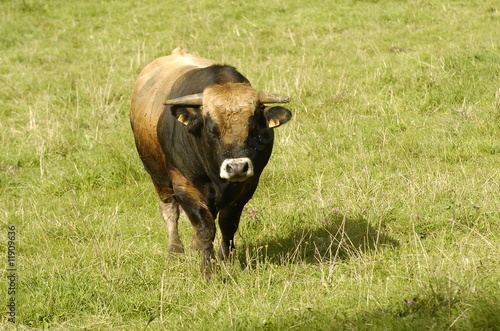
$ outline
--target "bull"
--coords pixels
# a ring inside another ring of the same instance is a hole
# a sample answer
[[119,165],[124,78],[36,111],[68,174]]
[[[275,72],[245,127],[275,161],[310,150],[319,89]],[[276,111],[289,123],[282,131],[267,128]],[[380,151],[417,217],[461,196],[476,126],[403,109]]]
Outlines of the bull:
[[191,54],[181,47],[174,49],[171,55],[158,58],[144,68],[136,81],[131,104],[130,119],[138,154],[151,178],[159,198],[160,212],[167,226],[168,234],[168,253],[184,253],[184,248],[178,234],[179,205],[186,212],[194,230],[192,246],[202,252],[202,274],[209,279],[216,262],[213,244],[216,233],[216,217],[222,236],[217,258],[224,260],[235,250],[234,235],[238,227],[243,208],[255,192],[261,175],[272,153],[274,136],[273,129],[288,122],[292,115],[288,109],[280,106],[266,106],[266,104],[280,104],[290,102],[288,97],[255,90],[247,79],[233,67],[217,63]]

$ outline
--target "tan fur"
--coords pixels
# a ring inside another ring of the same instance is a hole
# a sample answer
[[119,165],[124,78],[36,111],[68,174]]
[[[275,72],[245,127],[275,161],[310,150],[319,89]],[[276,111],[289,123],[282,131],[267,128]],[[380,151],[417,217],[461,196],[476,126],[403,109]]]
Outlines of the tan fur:
[[212,119],[219,127],[221,134],[221,139],[223,143],[228,144],[242,145],[248,137],[248,123],[250,118],[254,113],[258,103],[258,93],[249,84],[243,83],[230,83],[219,85],[213,85],[205,89],[203,99],[203,110],[205,116],[209,114]]

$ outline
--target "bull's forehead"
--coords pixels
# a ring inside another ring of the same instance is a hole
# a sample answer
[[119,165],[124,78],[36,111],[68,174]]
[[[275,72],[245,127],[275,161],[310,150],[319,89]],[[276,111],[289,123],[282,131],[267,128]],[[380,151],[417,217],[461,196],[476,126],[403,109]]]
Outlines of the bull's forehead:
[[249,127],[248,129],[249,120],[254,114],[258,104],[258,93],[249,84],[243,83],[229,83],[213,85],[205,89],[203,96],[203,111],[205,116],[210,115],[211,118],[219,128],[222,142],[226,144],[232,144],[241,145],[248,139]]

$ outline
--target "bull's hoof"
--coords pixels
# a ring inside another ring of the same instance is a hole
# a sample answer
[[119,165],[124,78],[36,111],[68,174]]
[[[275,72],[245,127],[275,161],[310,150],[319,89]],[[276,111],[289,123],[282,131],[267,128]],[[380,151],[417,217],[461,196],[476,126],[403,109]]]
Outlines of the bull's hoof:
[[172,244],[167,247],[167,250],[170,255],[175,255],[182,254],[185,252],[182,244]]
[[212,252],[208,255],[207,252],[202,252],[203,258],[202,256],[202,260],[201,273],[203,278],[208,281],[213,279],[213,277],[217,274],[220,267],[219,266],[215,257]]

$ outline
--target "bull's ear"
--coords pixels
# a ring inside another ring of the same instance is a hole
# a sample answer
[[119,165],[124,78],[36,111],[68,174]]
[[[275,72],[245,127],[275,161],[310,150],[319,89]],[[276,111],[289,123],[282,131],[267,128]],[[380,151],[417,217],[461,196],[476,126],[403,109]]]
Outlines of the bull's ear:
[[171,109],[172,114],[178,121],[186,126],[189,132],[193,133],[197,133],[201,128],[203,124],[203,120],[201,112],[199,108],[193,107],[184,107],[173,106]]
[[177,118],[177,120],[181,123],[185,125],[188,125],[190,121],[192,121],[196,116],[199,112],[196,108],[186,107],[172,106],[171,109],[172,115]]
[[291,119],[292,115],[290,111],[286,108],[280,106],[277,106],[273,107],[266,107],[264,110],[264,116],[265,116],[268,128],[272,128],[277,127],[288,122]]

